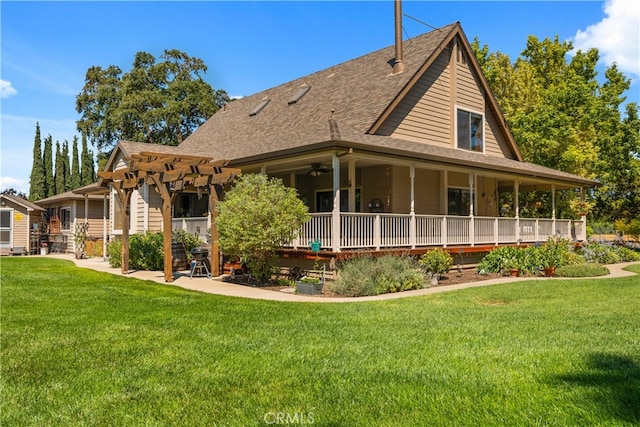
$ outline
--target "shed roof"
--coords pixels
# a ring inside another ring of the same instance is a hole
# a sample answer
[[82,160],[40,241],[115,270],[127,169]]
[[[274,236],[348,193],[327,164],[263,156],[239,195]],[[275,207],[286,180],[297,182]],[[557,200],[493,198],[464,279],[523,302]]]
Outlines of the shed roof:
[[17,196],[5,194],[0,194],[0,198],[3,198],[8,200],[25,208],[29,211],[43,211],[43,208],[27,200]]

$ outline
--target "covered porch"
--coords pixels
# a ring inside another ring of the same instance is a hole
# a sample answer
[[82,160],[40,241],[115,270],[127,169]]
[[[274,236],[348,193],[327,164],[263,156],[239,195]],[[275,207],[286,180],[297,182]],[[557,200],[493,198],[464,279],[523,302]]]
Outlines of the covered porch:
[[288,248],[296,250],[307,250],[311,241],[319,240],[323,250],[335,253],[356,250],[418,249],[432,247],[484,246],[543,242],[553,235],[579,241],[586,240],[586,212],[572,212],[565,201],[572,196],[584,201],[584,190],[593,181],[575,182],[576,176],[533,165],[540,170],[515,172],[501,167],[500,160],[486,155],[478,155],[485,167],[467,167],[457,164],[401,158],[357,151],[353,147],[243,167],[243,173],[263,173],[279,178],[287,185],[297,189],[300,197],[309,208],[311,218]]

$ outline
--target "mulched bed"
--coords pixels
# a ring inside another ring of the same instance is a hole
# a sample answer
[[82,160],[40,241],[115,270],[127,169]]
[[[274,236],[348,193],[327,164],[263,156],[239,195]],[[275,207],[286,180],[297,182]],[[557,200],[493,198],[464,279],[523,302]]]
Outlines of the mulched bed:
[[[504,275],[497,273],[492,273],[484,275],[478,274],[475,269],[464,269],[461,271],[452,271],[446,275],[441,276],[439,282],[438,287],[443,287],[463,283],[467,283],[505,277]],[[267,283],[262,283],[253,278],[248,275],[230,275],[224,277],[223,281],[246,286],[256,287],[267,290],[280,291],[278,292],[287,291],[295,292],[295,289],[289,286],[277,286]],[[326,285],[322,295],[317,295],[317,297],[341,297],[340,295],[334,294],[329,291]]]

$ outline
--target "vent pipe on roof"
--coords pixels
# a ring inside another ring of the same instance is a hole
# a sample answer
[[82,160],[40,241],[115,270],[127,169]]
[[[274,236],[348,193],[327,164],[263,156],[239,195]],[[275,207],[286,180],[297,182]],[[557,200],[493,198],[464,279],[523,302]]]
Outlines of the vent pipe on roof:
[[402,45],[402,11],[401,0],[394,0],[395,28],[395,59],[393,67],[393,74],[400,73],[404,71],[405,65],[403,60]]

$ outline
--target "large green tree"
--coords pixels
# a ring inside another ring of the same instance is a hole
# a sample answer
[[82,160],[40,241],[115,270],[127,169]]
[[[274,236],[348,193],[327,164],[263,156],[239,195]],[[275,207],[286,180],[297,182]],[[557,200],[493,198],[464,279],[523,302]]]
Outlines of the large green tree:
[[42,150],[41,136],[39,123],[36,123],[36,130],[34,139],[33,158],[32,168],[30,177],[29,200],[36,201],[46,197],[46,192],[45,175]]
[[[491,53],[487,45],[481,46],[477,37],[472,44],[472,48],[495,95],[525,160],[597,180],[605,184],[592,193],[593,200],[598,201],[598,217],[613,218],[630,214],[630,209],[619,208],[609,202],[618,197],[627,197],[631,193],[630,183],[637,182],[638,173],[633,165],[638,156],[638,131],[634,129],[633,111],[638,111],[634,103],[627,110],[627,119],[621,119],[620,107],[625,100],[624,94],[629,88],[630,82],[614,65],[606,69],[601,83],[596,68],[599,57],[597,49],[574,52],[571,42],[561,42],[558,38],[541,40],[530,35],[520,57],[513,62],[501,52]],[[570,210],[570,206],[575,206],[575,194],[565,192],[558,199],[559,210]],[[622,163],[613,163],[609,153],[616,153]],[[535,194],[531,198],[538,200],[545,195]],[[629,172],[625,177],[620,168]],[[621,143],[626,135],[627,143]]]
[[62,146],[62,152],[64,171],[64,191],[68,191],[72,189],[71,186],[71,181],[70,177],[71,171],[69,151],[69,146],[68,141],[65,140]]
[[202,78],[207,68],[201,59],[191,57],[178,50],[165,50],[160,62],[151,54],[139,51],[135,56],[132,69],[124,74],[119,67],[112,65],[106,68],[95,66],[88,69],[83,89],[76,99],[76,110],[82,115],[77,124],[79,130],[91,140],[99,150],[109,150],[119,139],[176,146],[230,99],[225,91],[212,89]]
[[80,163],[79,162],[78,139],[75,135],[72,142],[72,148],[71,167],[69,179],[69,183],[70,189],[75,189],[81,187]]
[[45,197],[50,197],[56,194],[55,191],[55,186],[53,168],[53,147],[52,136],[48,135],[44,141],[43,160],[45,179]]

